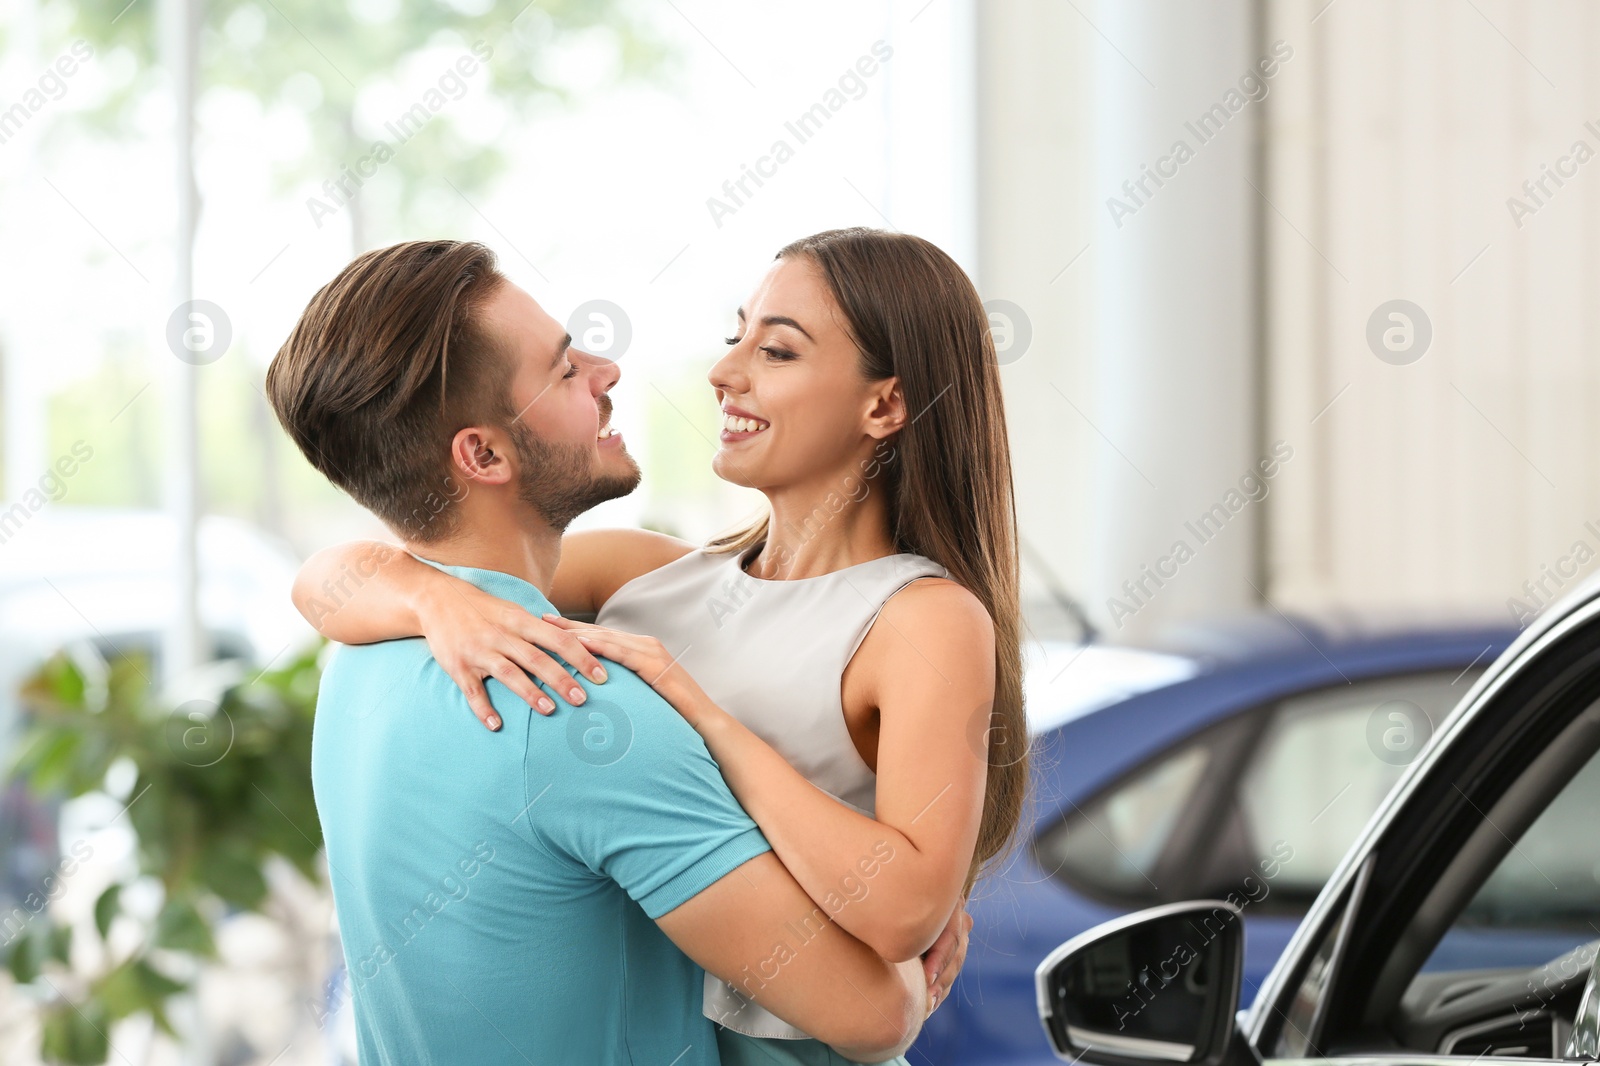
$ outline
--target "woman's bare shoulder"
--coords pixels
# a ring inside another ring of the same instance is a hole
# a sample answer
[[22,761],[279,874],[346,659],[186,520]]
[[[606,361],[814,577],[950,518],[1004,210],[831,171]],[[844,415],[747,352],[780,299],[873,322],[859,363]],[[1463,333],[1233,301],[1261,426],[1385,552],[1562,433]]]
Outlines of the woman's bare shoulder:
[[982,601],[964,586],[948,578],[930,577],[913,580],[888,598],[860,648],[872,675],[885,679],[903,675],[905,670],[923,667],[928,663],[954,660],[972,664],[979,672],[991,668],[995,638],[993,621]]
[[920,630],[932,628],[943,630],[959,637],[988,636],[992,638],[993,622],[981,600],[966,587],[951,579],[931,576],[912,581],[899,590],[885,602],[881,615],[899,626],[910,626]]
[[926,723],[946,713],[963,722],[971,707],[993,697],[995,673],[995,634],[993,621],[981,600],[965,586],[945,578],[920,578],[901,588],[886,601],[855,658],[862,660],[859,681],[864,698],[880,710],[885,722],[911,714],[911,720]]

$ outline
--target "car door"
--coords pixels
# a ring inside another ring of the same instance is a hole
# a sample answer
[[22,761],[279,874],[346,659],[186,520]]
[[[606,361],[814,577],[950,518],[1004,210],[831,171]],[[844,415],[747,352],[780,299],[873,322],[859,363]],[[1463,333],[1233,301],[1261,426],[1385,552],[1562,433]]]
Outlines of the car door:
[[1600,938],[1600,607],[1591,595],[1550,626],[1529,634],[1480,682],[1467,704],[1447,725],[1432,753],[1409,772],[1331,879],[1242,1022],[1250,1056],[1271,1063],[1357,1057],[1382,1061],[1472,1061],[1484,1057],[1545,1062],[1561,1056]]

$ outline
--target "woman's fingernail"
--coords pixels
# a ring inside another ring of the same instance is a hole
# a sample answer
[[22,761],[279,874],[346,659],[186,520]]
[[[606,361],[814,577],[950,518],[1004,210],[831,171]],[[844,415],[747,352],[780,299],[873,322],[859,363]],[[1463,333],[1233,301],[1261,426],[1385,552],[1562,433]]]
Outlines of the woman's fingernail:
[[597,683],[603,683],[607,680],[607,675],[604,669],[597,665],[591,672],[591,675]]
[[553,702],[547,698],[541,697],[538,702],[538,707],[541,712],[548,714],[555,710],[555,706]]
[[575,704],[582,703],[586,697],[584,691],[575,687],[569,691],[569,701]]
[[487,724],[490,729],[497,731],[501,728],[502,720],[497,716],[492,715],[487,720]]

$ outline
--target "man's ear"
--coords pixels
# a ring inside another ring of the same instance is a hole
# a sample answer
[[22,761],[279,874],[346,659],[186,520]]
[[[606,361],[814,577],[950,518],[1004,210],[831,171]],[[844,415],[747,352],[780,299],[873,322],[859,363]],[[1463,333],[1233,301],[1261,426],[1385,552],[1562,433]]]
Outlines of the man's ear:
[[500,432],[482,427],[466,427],[457,432],[452,440],[451,453],[452,467],[466,480],[483,484],[501,484],[509,482],[513,475],[509,458],[509,443]]
[[907,420],[907,410],[903,388],[898,377],[894,376],[875,384],[873,404],[868,413],[866,427],[868,435],[881,440],[893,435],[903,428]]

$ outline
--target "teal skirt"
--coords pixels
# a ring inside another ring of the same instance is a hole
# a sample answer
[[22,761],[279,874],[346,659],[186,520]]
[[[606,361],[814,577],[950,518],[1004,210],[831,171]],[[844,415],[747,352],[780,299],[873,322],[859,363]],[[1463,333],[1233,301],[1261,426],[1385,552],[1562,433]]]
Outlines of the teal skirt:
[[[717,1025],[716,1029],[721,1066],[858,1066],[854,1061],[843,1057],[821,1042],[813,1040],[768,1039],[751,1037]],[[885,1066],[909,1066],[904,1056],[886,1061]]]

